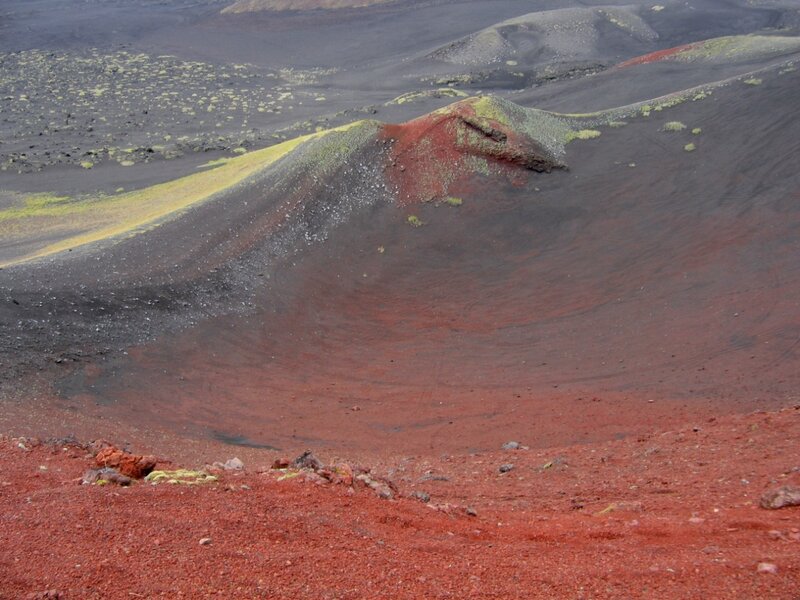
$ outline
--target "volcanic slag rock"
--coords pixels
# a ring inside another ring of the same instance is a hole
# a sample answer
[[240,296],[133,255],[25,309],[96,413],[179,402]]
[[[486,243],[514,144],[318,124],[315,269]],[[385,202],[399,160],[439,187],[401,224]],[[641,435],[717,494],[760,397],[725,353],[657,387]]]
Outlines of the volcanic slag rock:
[[223,463],[218,461],[214,462],[211,466],[211,468],[221,471],[240,471],[244,469],[244,463],[237,457],[235,457],[230,459]]
[[292,466],[296,468],[304,469],[310,469],[316,471],[323,468],[322,462],[310,451],[306,451],[293,461]]
[[125,452],[115,447],[111,446],[103,449],[95,455],[95,464],[100,468],[108,468],[115,469],[122,475],[135,479],[139,479],[147,475],[155,468],[157,461],[155,457],[149,456],[136,455]]
[[800,506],[800,487],[794,486],[783,486],[772,490],[769,490],[762,495],[760,503],[761,507],[765,509],[777,509],[795,506]]
[[81,484],[97,484],[102,485],[107,483],[111,483],[122,486],[129,486],[133,481],[133,479],[121,473],[116,469],[107,467],[96,469],[90,469],[82,476]]
[[427,492],[416,490],[411,493],[411,497],[412,497],[426,504],[430,502],[430,496]]
[[234,457],[225,462],[222,466],[223,469],[228,471],[239,470],[244,470],[244,463],[238,457]]

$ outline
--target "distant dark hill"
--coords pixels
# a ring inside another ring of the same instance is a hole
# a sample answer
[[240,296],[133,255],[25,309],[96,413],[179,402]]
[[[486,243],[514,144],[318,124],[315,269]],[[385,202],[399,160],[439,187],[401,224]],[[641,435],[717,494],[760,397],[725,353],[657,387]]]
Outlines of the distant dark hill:
[[[715,61],[706,56],[705,63],[714,62],[719,65],[741,62],[738,52],[743,47],[752,58],[785,52],[787,48],[767,48],[762,36],[754,35],[750,44],[747,39],[753,34],[778,35],[797,35],[795,8],[775,2],[769,6],[744,8],[735,2],[717,2],[712,0],[688,5],[684,3],[632,3],[628,4],[560,7],[547,10],[539,6],[536,11],[500,21],[425,52],[411,63],[417,69],[439,74],[437,81],[481,89],[490,87],[520,90],[564,80],[569,81],[596,74],[638,56],[657,54],[676,46],[696,44],[708,54],[716,53],[719,58]],[[724,41],[712,47],[697,41],[729,35],[729,48]]]
[[628,54],[636,54],[636,49],[649,48],[659,36],[638,13],[646,9],[631,5],[627,6],[601,6],[589,8],[565,8],[531,13],[503,21],[458,40],[431,53],[430,58],[456,64],[475,66],[481,66],[511,60],[513,64],[564,63],[602,59],[605,53],[600,47],[613,45],[625,47]]

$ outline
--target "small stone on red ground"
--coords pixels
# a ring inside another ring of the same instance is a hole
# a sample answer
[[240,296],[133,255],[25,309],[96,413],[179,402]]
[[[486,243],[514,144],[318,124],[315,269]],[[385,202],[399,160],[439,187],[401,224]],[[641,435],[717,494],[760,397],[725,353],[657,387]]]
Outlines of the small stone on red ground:
[[769,491],[767,491],[762,495],[760,503],[761,507],[767,509],[778,509],[786,507],[800,506],[800,487],[792,486],[783,486]]
[[758,573],[767,574],[777,574],[779,568],[773,563],[762,562],[758,563],[757,570]]
[[273,463],[271,468],[276,470],[280,469],[284,469],[288,468],[291,463],[290,459],[284,457],[280,457],[282,458],[275,459]]

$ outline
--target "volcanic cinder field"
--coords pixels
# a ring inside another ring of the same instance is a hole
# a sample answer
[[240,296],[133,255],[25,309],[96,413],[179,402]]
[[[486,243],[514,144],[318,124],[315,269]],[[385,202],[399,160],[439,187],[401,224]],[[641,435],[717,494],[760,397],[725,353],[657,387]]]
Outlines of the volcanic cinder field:
[[709,0],[611,5],[595,2],[511,0],[131,0],[6,0],[0,11],[0,598],[799,598],[800,578],[800,7],[792,0]]

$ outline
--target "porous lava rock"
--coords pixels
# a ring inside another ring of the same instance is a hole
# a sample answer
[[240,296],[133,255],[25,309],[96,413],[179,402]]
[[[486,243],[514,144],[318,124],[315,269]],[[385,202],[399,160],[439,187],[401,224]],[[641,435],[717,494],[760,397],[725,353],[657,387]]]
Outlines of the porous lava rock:
[[774,510],[787,507],[800,506],[800,487],[794,486],[783,486],[778,488],[766,491],[761,498],[760,504],[762,508]]
[[116,469],[107,467],[96,469],[90,469],[82,477],[81,483],[86,485],[111,483],[122,486],[127,486],[134,482],[132,478],[122,474]]
[[107,467],[115,469],[122,475],[135,479],[141,479],[151,472],[155,467],[157,463],[157,459],[152,456],[137,455],[125,452],[113,446],[102,449],[95,457],[95,464],[100,468]]

